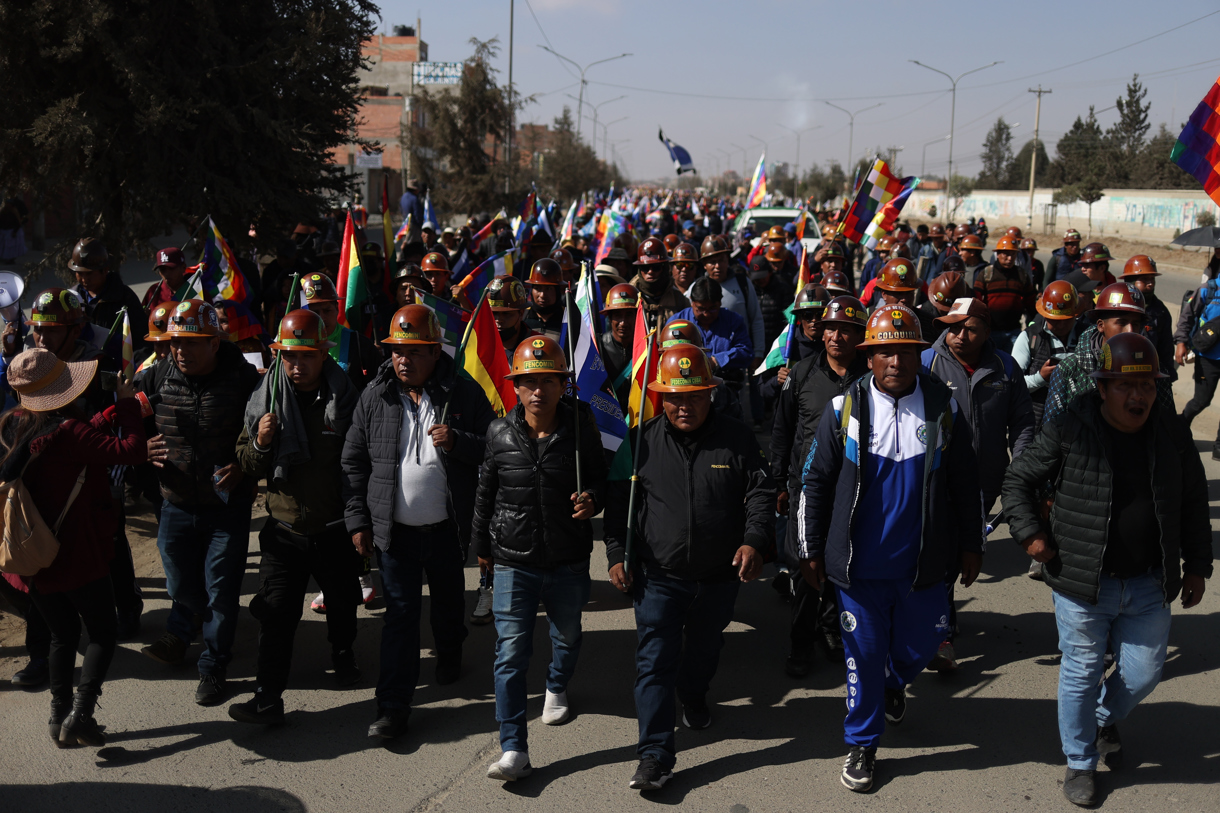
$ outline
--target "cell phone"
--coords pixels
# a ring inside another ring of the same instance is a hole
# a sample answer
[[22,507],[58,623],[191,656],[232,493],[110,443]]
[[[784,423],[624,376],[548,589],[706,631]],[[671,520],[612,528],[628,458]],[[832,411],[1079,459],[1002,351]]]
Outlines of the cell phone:
[[119,376],[116,372],[99,371],[98,375],[99,379],[99,385],[103,391],[112,392],[117,391],[117,387]]

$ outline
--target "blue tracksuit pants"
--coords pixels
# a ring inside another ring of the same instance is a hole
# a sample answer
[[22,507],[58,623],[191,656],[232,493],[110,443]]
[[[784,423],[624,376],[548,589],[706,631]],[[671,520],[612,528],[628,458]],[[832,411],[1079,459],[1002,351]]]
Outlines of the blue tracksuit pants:
[[845,720],[845,741],[849,746],[876,747],[885,728],[884,707],[885,689],[899,689],[910,683],[935,655],[949,628],[949,608],[943,583],[913,591],[911,580],[870,580],[854,579],[850,588],[837,587],[840,614],[839,618],[846,659],[848,698],[848,711]]

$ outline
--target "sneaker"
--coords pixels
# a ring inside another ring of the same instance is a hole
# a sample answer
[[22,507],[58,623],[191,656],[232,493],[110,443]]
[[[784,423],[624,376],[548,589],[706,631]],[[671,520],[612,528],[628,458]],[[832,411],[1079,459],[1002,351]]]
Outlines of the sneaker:
[[332,658],[335,683],[342,687],[354,685],[361,680],[362,674],[356,663],[353,651],[349,649],[333,653]]
[[955,659],[955,651],[952,642],[945,641],[941,643],[937,653],[928,664],[926,669],[943,673],[958,670],[958,665]]
[[1044,579],[1042,564],[1034,559],[1031,563],[1026,575],[1031,579],[1043,581]]
[[146,646],[141,649],[142,654],[160,663],[171,666],[175,666],[182,663],[188,644],[184,641],[171,633],[167,632],[153,644]]
[[711,715],[705,699],[700,699],[697,701],[683,702],[682,722],[688,729],[695,730],[707,729],[711,723]]
[[360,575],[359,579],[362,591],[362,603],[366,605],[370,603],[376,596],[376,591],[373,579],[372,572]]
[[368,737],[390,740],[402,735],[407,731],[410,713],[410,709],[388,709],[378,706],[378,717],[368,730]]
[[884,710],[886,721],[893,726],[901,723],[905,717],[907,702],[905,688],[895,689],[885,688]]
[[1079,770],[1067,768],[1063,785],[1063,794],[1068,801],[1079,806],[1091,806],[1096,803],[1095,770]]
[[246,702],[231,705],[228,709],[229,716],[236,721],[250,724],[271,725],[278,725],[284,723],[284,708],[282,698],[270,698],[263,692],[256,692],[253,698]]
[[216,675],[201,675],[195,695],[195,702],[202,706],[210,706],[220,704],[227,696],[227,689],[224,677]]
[[788,676],[795,678],[802,678],[808,675],[813,669],[813,659],[810,653],[804,652],[794,652],[786,658],[785,671]]
[[501,759],[489,767],[487,773],[488,778],[503,781],[514,781],[529,776],[533,770],[529,760],[528,752],[522,751],[504,751]]
[[541,718],[542,722],[547,725],[561,725],[570,718],[570,710],[566,691],[556,693],[546,690],[544,706]]
[[490,623],[493,619],[492,610],[493,594],[493,588],[489,587],[479,587],[477,600],[475,608],[470,617],[470,623],[477,625],[484,625]]
[[781,570],[776,575],[770,584],[783,601],[788,602],[792,600],[792,581],[791,574],[786,570]]
[[872,788],[875,766],[876,749],[856,746],[851,749],[845,761],[841,776],[841,783],[854,792],[866,792]]
[[14,674],[11,679],[11,685],[29,689],[37,688],[49,683],[49,666],[47,658],[30,658],[25,667]]
[[326,608],[324,594],[323,592],[319,592],[315,598],[311,601],[310,609],[317,614],[326,614]]
[[645,756],[639,762],[636,771],[629,781],[629,787],[634,790],[647,791],[661,789],[673,776],[673,771],[663,767],[657,758],[650,756]]
[[1112,770],[1122,766],[1122,745],[1121,738],[1115,724],[1099,728],[1095,745],[1104,763]]

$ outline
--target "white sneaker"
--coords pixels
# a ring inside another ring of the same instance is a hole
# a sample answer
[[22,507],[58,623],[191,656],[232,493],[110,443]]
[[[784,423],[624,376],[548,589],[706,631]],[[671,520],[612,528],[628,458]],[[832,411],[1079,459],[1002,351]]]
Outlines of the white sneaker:
[[512,781],[529,776],[532,772],[532,767],[529,760],[528,752],[522,751],[504,751],[500,760],[489,767],[487,774],[488,778],[503,781]]
[[477,625],[483,625],[489,623],[493,620],[492,611],[492,606],[494,593],[492,588],[479,587],[476,606],[470,617],[470,623]]
[[313,612],[320,614],[325,614],[326,610],[324,594],[320,591],[311,603],[310,607]]
[[362,603],[367,604],[376,597],[376,592],[371,571],[370,572],[364,574],[359,577],[360,584],[362,589]]
[[553,693],[548,689],[545,694],[544,708],[541,719],[545,725],[561,725],[569,719],[570,713],[566,691],[558,693]]

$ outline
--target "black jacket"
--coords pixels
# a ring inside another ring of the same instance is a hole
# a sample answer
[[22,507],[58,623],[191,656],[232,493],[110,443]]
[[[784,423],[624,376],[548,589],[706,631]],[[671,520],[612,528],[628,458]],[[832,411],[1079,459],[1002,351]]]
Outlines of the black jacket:
[[[1046,582],[1056,591],[1096,604],[1112,506],[1112,480],[1114,467],[1123,463],[1110,459],[1100,412],[1101,396],[1095,394],[1075,400],[1069,409],[1044,425],[1027,450],[1010,465],[1003,487],[1003,503],[1013,538],[1020,543],[1045,530],[1058,554],[1042,567]],[[1164,601],[1168,605],[1181,589],[1181,570],[1207,578],[1212,575],[1212,534],[1209,517],[1207,479],[1197,450],[1187,428],[1158,403],[1148,419],[1153,429],[1149,436],[1150,477],[1157,519],[1161,532]],[[1040,491],[1047,482],[1056,483],[1054,503],[1050,511],[1048,527],[1040,520]]]
[[[504,563],[550,568],[587,559],[592,551],[593,537],[591,521],[573,519],[572,494],[577,492],[574,424],[572,406],[565,398],[559,405],[559,425],[555,434],[537,444],[530,437],[520,403],[507,415],[492,422],[487,433],[486,450],[476,495],[472,534],[477,555]],[[581,404],[581,441],[582,489],[592,495],[599,511],[604,501],[602,490],[607,471],[600,435],[588,406]]]
[[131,288],[124,284],[117,273],[112,272],[108,274],[101,292],[90,302],[90,296],[82,285],[75,286],[75,291],[82,300],[88,319],[100,329],[104,337],[114,324],[122,308],[126,307],[132,333],[132,343],[135,356],[140,357],[146,353],[144,338],[149,316],[144,312],[141,301]]
[[613,339],[612,333],[608,330],[601,335],[601,353],[608,380],[613,387],[621,405],[626,408],[631,385],[630,372],[619,382],[619,376],[632,365],[633,359],[632,354],[633,348],[623,346]]
[[[216,493],[212,479],[215,469],[237,462],[237,440],[242,431],[245,405],[260,379],[256,369],[245,360],[236,345],[221,340],[215,371],[205,376],[186,376],[170,358],[158,364],[136,379],[136,387],[147,395],[153,405],[155,432],[164,435],[170,456],[159,472],[162,497],[175,505],[187,509],[221,506],[223,502]],[[246,478],[239,488],[244,499],[252,499],[254,488],[253,478]],[[236,492],[229,499],[238,499]]]
[[[766,468],[766,460],[748,426],[713,410],[688,450],[689,440],[662,415],[644,424],[634,522],[634,557],[646,566],[678,578],[694,580],[726,580],[736,577],[731,562],[743,543],[763,552],[773,546],[775,489]],[[610,483],[605,514],[605,538],[609,566],[624,562],[629,493],[628,481]],[[634,445],[636,428],[626,441]]]
[[[389,548],[396,491],[400,488],[398,442],[402,424],[401,386],[388,360],[379,369],[376,377],[363,391],[344,444],[342,455],[343,489],[347,530],[351,533],[372,529],[375,545],[383,551]],[[467,548],[479,466],[483,458],[487,428],[495,416],[481,388],[471,380],[454,376],[454,361],[442,353],[438,359],[435,370],[424,386],[438,415],[451,400],[446,421],[456,434],[454,449],[441,455],[446,467],[449,518],[456,523],[463,552]]]

